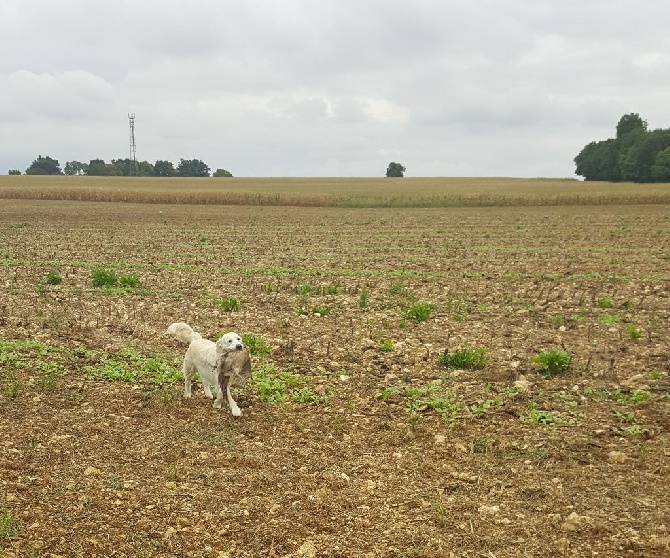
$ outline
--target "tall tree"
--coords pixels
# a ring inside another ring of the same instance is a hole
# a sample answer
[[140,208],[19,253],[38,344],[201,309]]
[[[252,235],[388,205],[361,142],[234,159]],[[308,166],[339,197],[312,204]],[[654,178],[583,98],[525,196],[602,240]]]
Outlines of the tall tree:
[[83,163],[76,161],[70,161],[66,163],[64,169],[64,174],[71,176],[74,176],[86,174],[87,170],[87,165]]
[[196,159],[189,160],[181,159],[176,169],[177,176],[186,177],[210,177],[210,169],[203,161]]
[[219,168],[213,173],[213,177],[233,177],[232,173],[224,169]]
[[670,182],[670,146],[657,154],[654,160],[654,163],[651,168],[651,179],[655,182]]
[[157,160],[154,166],[154,176],[165,177],[170,177],[175,175],[175,170],[172,162],[164,160]]
[[110,166],[106,164],[104,160],[100,159],[92,159],[87,166],[87,175],[92,176],[110,176],[111,172]]
[[386,177],[403,177],[406,170],[404,166],[400,164],[395,162],[391,162],[388,166],[386,173]]
[[665,156],[658,156],[670,147],[670,129],[659,129],[648,131],[646,122],[636,113],[623,115],[616,127],[616,138],[590,143],[575,157],[576,173],[587,180],[647,182],[670,179],[665,178]]
[[619,139],[632,132],[638,130],[645,132],[647,131],[647,122],[641,118],[638,113],[630,113],[621,117],[616,127],[616,138]]
[[49,156],[45,157],[39,155],[37,159],[32,162],[30,166],[26,169],[25,174],[30,175],[61,175],[62,173],[58,160],[50,158]]

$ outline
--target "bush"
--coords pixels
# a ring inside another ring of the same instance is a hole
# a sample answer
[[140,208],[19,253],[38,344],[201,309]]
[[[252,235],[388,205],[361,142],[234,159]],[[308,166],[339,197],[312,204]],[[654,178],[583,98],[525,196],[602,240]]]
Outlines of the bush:
[[61,284],[63,280],[59,273],[57,271],[51,270],[47,275],[46,279],[46,283],[50,285],[57,285]]
[[110,270],[103,268],[98,268],[92,271],[92,282],[94,287],[109,287],[116,286],[118,282],[117,276],[114,270]]
[[554,375],[566,371],[570,365],[571,357],[567,352],[556,349],[549,350],[542,350],[537,356],[532,358],[530,361],[536,365],[539,372],[547,375]]
[[438,356],[438,362],[450,369],[483,369],[488,362],[488,358],[484,349],[475,349],[467,346],[452,353],[446,351]]

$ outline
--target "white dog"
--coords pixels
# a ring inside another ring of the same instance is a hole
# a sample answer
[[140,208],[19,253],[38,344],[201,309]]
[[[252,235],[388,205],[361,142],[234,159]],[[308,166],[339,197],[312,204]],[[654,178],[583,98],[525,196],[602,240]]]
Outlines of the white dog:
[[187,324],[182,322],[178,322],[170,325],[166,332],[184,343],[190,343],[184,358],[182,369],[185,383],[184,390],[184,397],[191,397],[191,382],[196,371],[200,376],[205,394],[208,398],[214,399],[213,388],[217,396],[213,405],[216,408],[221,408],[225,392],[233,416],[239,417],[242,413],[231,394],[231,387],[244,385],[251,375],[251,365],[249,353],[240,336],[233,332],[227,333],[215,342],[203,338]]

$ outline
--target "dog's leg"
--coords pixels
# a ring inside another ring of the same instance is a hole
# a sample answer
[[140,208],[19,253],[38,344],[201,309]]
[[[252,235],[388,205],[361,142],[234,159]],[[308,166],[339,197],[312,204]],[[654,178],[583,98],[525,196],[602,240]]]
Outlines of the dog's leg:
[[204,391],[206,397],[210,399],[214,399],[214,395],[212,393],[211,388],[214,386],[210,386],[210,385],[209,381],[203,378],[201,378]]
[[228,381],[226,387],[226,392],[228,403],[232,412],[233,416],[238,417],[242,415],[242,413],[237,404],[233,398],[231,394],[231,390],[230,381]]
[[182,371],[184,378],[184,398],[191,398],[191,385],[193,374],[194,373],[192,368],[189,364],[185,358],[182,367]]
[[[231,378],[227,376],[223,376],[223,381],[226,385],[218,385],[218,395],[216,399],[213,404],[213,407],[219,409],[222,407],[224,391],[227,389],[230,379]],[[219,376],[219,381],[221,381],[221,376]]]

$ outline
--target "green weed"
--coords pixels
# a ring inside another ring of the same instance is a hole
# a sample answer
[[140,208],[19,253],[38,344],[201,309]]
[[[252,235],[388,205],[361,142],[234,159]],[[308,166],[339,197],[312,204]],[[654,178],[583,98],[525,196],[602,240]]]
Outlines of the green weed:
[[240,303],[236,298],[232,297],[228,297],[220,299],[214,301],[214,304],[222,309],[227,312],[235,312],[239,311],[240,307]]
[[389,339],[385,340],[384,340],[379,343],[379,347],[380,351],[385,352],[391,352],[393,349],[393,341]]
[[637,340],[641,338],[642,334],[642,332],[632,324],[628,324],[626,328],[626,331],[629,336],[632,340]]
[[366,309],[368,306],[369,302],[370,292],[367,288],[363,288],[360,293],[359,298],[359,307],[362,309]]
[[539,424],[545,426],[553,426],[566,423],[566,421],[560,417],[548,411],[538,409],[536,403],[530,402],[528,412],[520,417],[520,420],[525,423]]
[[285,401],[290,396],[290,390],[298,389],[302,381],[290,370],[285,370],[279,369],[272,365],[262,365],[253,369],[250,383],[254,388],[258,395],[261,401],[277,403]]
[[48,272],[48,273],[45,280],[46,284],[53,285],[58,285],[62,283],[63,279],[61,275],[56,271],[52,270]]
[[97,288],[106,287],[112,287],[116,286],[118,282],[118,278],[115,271],[113,270],[102,268],[96,268],[91,273],[93,286]]
[[260,335],[250,334],[243,334],[242,337],[243,342],[249,351],[250,355],[261,357],[268,356],[271,352],[271,347]]
[[613,305],[612,299],[610,297],[606,296],[603,295],[598,298],[596,302],[598,308],[603,309],[607,308],[611,308]]
[[8,510],[0,510],[0,547],[3,546],[6,541],[18,535],[19,533],[19,522]]
[[462,349],[457,350],[451,353],[446,351],[438,356],[438,362],[445,367],[452,369],[461,369],[476,370],[483,369],[487,364],[489,360],[484,349],[478,349],[467,346]]
[[535,365],[540,373],[551,376],[568,370],[571,361],[571,357],[567,352],[556,349],[542,350],[538,355],[529,360]]
[[417,323],[422,322],[427,320],[433,308],[433,305],[424,303],[414,303],[406,310],[402,314],[402,319],[410,319]]
[[615,325],[621,321],[621,317],[617,315],[607,314],[609,313],[604,313],[599,315],[598,320],[599,322],[609,326]]

